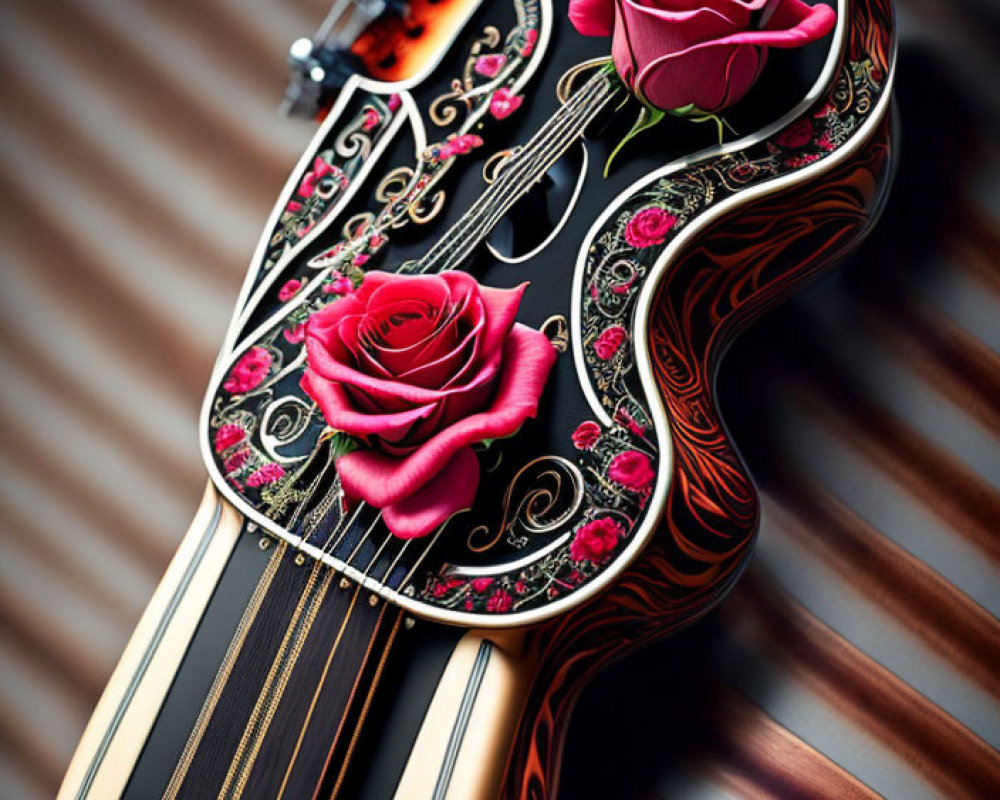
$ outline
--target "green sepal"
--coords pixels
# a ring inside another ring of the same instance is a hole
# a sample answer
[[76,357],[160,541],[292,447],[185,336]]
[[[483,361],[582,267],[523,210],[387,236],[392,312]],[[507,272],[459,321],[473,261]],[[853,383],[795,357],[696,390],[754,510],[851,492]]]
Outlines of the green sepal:
[[631,129],[610,154],[606,162],[603,177],[607,178],[612,162],[625,145],[636,136],[659,123],[667,113],[643,103],[639,116]]
[[737,131],[723,118],[718,115],[704,111],[696,106],[692,103],[669,111],[671,115],[686,119],[690,121],[699,123],[709,121],[715,122],[718,132],[718,141],[721,146],[724,141],[724,131],[727,130],[733,134],[738,136]]
[[343,432],[330,429],[328,429],[320,435],[320,441],[328,441],[331,458],[335,461],[343,456],[356,451],[362,448],[362,443]]

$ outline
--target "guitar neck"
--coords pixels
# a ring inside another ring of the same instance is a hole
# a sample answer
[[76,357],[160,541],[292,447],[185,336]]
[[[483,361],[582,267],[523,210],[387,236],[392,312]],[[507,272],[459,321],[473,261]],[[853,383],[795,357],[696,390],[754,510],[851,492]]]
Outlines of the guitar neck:
[[[415,622],[399,610],[336,573],[253,529],[210,492],[174,564],[150,606],[160,615],[154,630],[141,624],[94,716],[105,721],[103,737],[80,749],[60,794],[64,798],[312,797],[487,798],[496,796],[533,667],[532,659],[520,653],[518,636],[497,642],[455,629]],[[222,635],[219,619],[230,618],[231,636]]]

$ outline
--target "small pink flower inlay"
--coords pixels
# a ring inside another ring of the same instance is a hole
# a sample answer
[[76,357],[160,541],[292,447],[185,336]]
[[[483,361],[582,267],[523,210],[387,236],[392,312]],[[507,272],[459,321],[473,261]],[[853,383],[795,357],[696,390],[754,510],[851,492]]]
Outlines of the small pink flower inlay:
[[220,427],[216,433],[214,441],[214,446],[217,453],[224,451],[245,440],[246,436],[246,431],[240,425],[233,423],[229,423]]
[[648,456],[638,451],[633,450],[621,453],[614,458],[609,466],[608,474],[611,479],[632,491],[639,493],[647,492],[656,476],[651,466]]
[[243,394],[257,388],[265,379],[269,373],[273,358],[270,352],[262,346],[254,346],[245,353],[233,368],[228,378],[223,385],[224,390],[232,394]]
[[610,360],[616,353],[627,338],[627,333],[623,326],[617,325],[609,327],[598,336],[593,345],[596,355],[603,360]]
[[365,109],[364,120],[362,126],[362,131],[369,132],[372,130],[381,122],[381,115],[374,109],[369,107]]
[[490,101],[490,112],[496,119],[501,120],[509,116],[520,107],[523,102],[523,97],[515,94],[507,87],[502,87],[493,94]]
[[249,449],[243,448],[235,452],[225,460],[223,468],[225,473],[229,474],[238,471],[246,461],[250,454]]
[[580,450],[589,450],[597,441],[601,434],[601,428],[597,423],[591,420],[586,420],[579,425],[574,432],[571,437],[574,447]]
[[500,72],[507,62],[507,57],[502,54],[488,54],[480,57],[476,59],[474,67],[475,72],[487,78],[493,78]]
[[281,302],[287,302],[293,298],[300,290],[302,286],[302,281],[293,278],[286,282],[279,291],[278,298]]
[[536,45],[538,37],[538,33],[537,29],[529,29],[525,34],[525,44],[521,50],[522,56],[527,57],[531,55]]
[[499,588],[488,600],[486,606],[487,612],[494,613],[503,613],[509,611],[513,602],[512,596],[505,590]]
[[483,142],[482,138],[473,134],[462,134],[446,141],[441,148],[440,153],[441,158],[446,158],[460,154],[467,154],[473,149],[482,146]]
[[271,462],[262,466],[249,475],[246,481],[246,485],[255,488],[275,483],[285,475],[285,469],[279,464]]
[[332,294],[341,296],[349,294],[354,290],[354,285],[351,280],[338,271],[332,271],[329,282],[323,285],[322,291],[327,294]]
[[586,524],[577,531],[570,547],[570,556],[575,561],[589,561],[595,564],[600,564],[607,561],[623,532],[621,524],[611,517],[601,517]]
[[812,123],[806,119],[800,119],[779,134],[775,139],[777,143],[785,147],[794,148],[799,148],[809,143],[813,134],[813,130]]
[[666,234],[677,224],[677,217],[658,207],[651,207],[640,210],[627,223],[624,233],[625,240],[633,247],[642,248],[664,243]]
[[290,328],[283,331],[283,336],[288,343],[295,344],[302,342],[304,340],[306,327],[305,323],[299,323]]

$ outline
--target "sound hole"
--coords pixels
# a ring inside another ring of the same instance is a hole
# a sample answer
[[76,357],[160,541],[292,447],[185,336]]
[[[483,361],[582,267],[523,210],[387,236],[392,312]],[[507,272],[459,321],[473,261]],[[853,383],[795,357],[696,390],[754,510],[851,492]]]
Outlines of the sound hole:
[[580,143],[570,148],[545,174],[526,195],[513,206],[510,211],[496,226],[487,239],[488,245],[497,257],[508,261],[519,260],[529,255],[547,241],[562,225],[571,212],[583,180],[586,166],[586,148]]

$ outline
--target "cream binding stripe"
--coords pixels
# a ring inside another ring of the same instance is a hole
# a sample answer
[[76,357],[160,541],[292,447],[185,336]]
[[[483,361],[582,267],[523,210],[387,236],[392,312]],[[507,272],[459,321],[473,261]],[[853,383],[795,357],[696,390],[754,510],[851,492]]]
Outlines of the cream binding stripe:
[[520,635],[491,640],[471,631],[459,641],[441,677],[394,796],[394,800],[493,800],[498,794],[511,742],[534,672],[533,656],[523,655]]
[[242,527],[242,519],[231,506],[221,500],[210,484],[190,527],[136,628],[85,730],[57,796],[57,800],[104,800],[121,796],[194,633],[232,551]]

